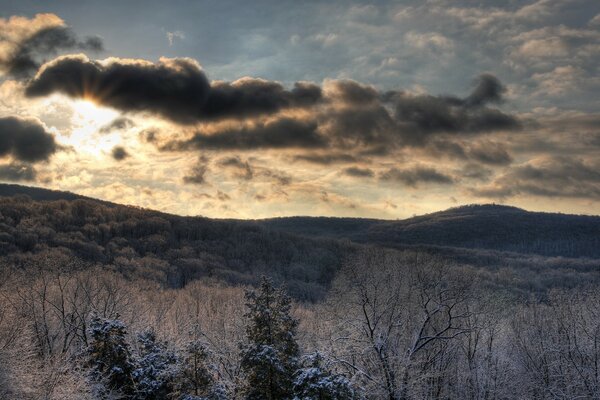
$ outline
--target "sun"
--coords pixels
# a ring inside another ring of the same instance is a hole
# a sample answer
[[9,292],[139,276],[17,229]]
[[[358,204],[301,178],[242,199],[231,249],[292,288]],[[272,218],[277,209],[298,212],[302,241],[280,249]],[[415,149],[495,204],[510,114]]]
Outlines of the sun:
[[102,157],[114,146],[121,143],[121,138],[119,134],[114,132],[102,132],[101,128],[107,125],[121,114],[114,110],[100,106],[89,100],[71,100],[69,104],[72,110],[71,119],[71,128],[70,133],[61,138],[64,143],[73,147],[79,153],[86,153],[97,158]]
[[99,128],[107,124],[119,115],[117,111],[105,107],[99,106],[93,102],[88,100],[77,100],[72,102],[72,108],[74,112],[74,118],[80,122]]

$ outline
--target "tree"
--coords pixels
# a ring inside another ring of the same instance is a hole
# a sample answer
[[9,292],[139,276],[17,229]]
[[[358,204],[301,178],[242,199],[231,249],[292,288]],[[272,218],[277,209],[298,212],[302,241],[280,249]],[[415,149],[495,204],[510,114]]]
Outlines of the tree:
[[213,376],[208,366],[208,352],[205,346],[201,341],[194,339],[188,343],[185,349],[181,366],[179,390],[182,393],[192,394],[195,396],[210,396],[214,381]]
[[291,399],[293,395],[293,379],[298,363],[298,346],[295,338],[298,321],[290,315],[291,300],[281,288],[275,288],[271,280],[263,277],[258,291],[247,291],[246,296],[248,311],[245,316],[248,324],[246,330],[248,343],[242,347],[241,367],[245,375],[245,384],[242,391],[246,399],[263,399],[268,400]]
[[140,356],[137,367],[133,372],[133,377],[136,383],[136,398],[143,400],[165,399],[174,392],[174,388],[177,377],[177,358],[174,352],[167,349],[166,345],[157,341],[154,331],[147,330],[138,335],[138,341],[140,345]]
[[127,396],[132,396],[134,392],[134,383],[132,375],[134,368],[131,358],[131,353],[126,338],[127,333],[125,325],[119,319],[106,319],[95,316],[91,319],[90,329],[89,364],[92,369],[92,377],[98,382],[103,383],[108,392],[115,391]]
[[294,389],[295,395],[294,400],[349,400],[358,398],[348,379],[342,375],[333,373],[322,366],[323,358],[320,353],[316,352],[306,357],[305,366],[297,371],[294,382]]

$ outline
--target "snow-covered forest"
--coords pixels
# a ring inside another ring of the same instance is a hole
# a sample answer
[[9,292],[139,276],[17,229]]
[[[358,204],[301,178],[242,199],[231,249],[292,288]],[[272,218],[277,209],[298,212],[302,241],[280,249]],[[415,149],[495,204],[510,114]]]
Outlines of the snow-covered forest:
[[1,199],[2,253],[0,268],[0,399],[530,399],[600,398],[600,300],[597,259],[559,257],[417,246],[401,249],[283,233],[248,223],[181,218],[128,207],[102,204],[86,200],[34,201],[25,197]]

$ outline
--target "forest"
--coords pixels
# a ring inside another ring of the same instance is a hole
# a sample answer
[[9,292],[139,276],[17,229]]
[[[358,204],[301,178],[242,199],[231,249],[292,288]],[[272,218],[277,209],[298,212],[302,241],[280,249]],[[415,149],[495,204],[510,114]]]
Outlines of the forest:
[[[401,221],[293,218],[247,221],[184,217],[36,189],[25,191],[3,186],[0,201],[0,399],[368,399],[600,399],[600,270],[598,217],[535,213],[494,205],[464,207]],[[498,221],[490,230],[504,234],[477,235],[477,227],[490,226],[490,221]]]

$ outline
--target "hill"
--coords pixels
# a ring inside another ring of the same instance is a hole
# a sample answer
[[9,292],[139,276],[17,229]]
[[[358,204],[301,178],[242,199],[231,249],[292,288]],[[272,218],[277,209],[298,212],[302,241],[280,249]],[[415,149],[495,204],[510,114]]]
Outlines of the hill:
[[[401,220],[382,220],[361,218],[309,217],[287,217],[251,221],[239,220],[213,220],[246,226],[260,226],[269,230],[314,238],[347,239],[357,243],[378,245],[395,248],[417,245],[426,245],[475,249],[483,249],[549,256],[600,258],[600,216],[573,215],[556,213],[532,212],[515,207],[491,204],[455,207],[447,210]],[[16,185],[0,184],[0,196],[26,195],[35,201],[76,200],[87,200],[111,207],[118,206],[116,204],[67,192]]]
[[491,204],[487,205],[469,205],[403,220],[391,221],[366,219],[305,217],[280,218],[258,221],[272,229],[304,235],[340,238],[346,238],[356,242],[382,245],[388,247],[400,248],[405,246],[422,244],[477,249],[488,249],[551,256],[578,257],[600,257],[600,216],[571,215],[555,213],[531,212],[514,207]]

